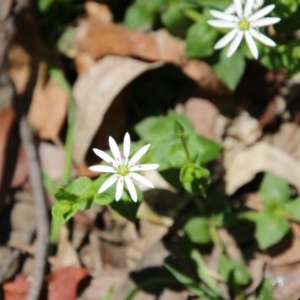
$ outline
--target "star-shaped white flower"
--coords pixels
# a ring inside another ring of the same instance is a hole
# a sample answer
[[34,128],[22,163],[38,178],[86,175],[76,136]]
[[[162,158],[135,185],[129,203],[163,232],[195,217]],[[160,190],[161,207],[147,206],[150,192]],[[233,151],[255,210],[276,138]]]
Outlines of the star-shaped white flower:
[[223,12],[215,10],[210,11],[211,14],[219,20],[209,20],[208,24],[215,27],[232,29],[229,33],[228,33],[215,44],[214,49],[220,49],[230,44],[227,53],[227,57],[232,56],[235,52],[244,38],[254,58],[258,59],[258,50],[255,41],[256,40],[268,46],[272,47],[276,46],[276,43],[258,30],[261,27],[272,25],[279,22],[281,18],[275,17],[264,17],[268,14],[276,7],[272,4],[267,6],[256,11],[254,9],[255,0],[246,0],[245,5],[243,5],[242,0],[234,0],[234,12]]
[[116,190],[115,197],[116,201],[120,200],[125,185],[133,201],[137,202],[137,193],[134,185],[133,180],[137,181],[151,188],[154,188],[153,184],[143,176],[137,173],[141,171],[147,171],[156,169],[160,166],[157,164],[139,164],[139,161],[145,153],[149,150],[150,144],[145,145],[140,149],[129,159],[130,151],[130,147],[131,141],[130,136],[127,132],[124,137],[123,146],[123,152],[120,151],[115,140],[111,137],[109,137],[109,145],[112,155],[111,156],[99,149],[93,148],[94,153],[110,165],[96,165],[89,167],[90,170],[103,173],[113,173],[101,186],[98,191],[98,193],[102,193],[114,184],[116,183]]

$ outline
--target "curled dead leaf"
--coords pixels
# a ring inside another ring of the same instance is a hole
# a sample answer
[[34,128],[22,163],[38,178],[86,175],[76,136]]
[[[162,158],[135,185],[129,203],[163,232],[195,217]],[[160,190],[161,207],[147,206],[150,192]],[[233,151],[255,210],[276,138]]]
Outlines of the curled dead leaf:
[[232,159],[230,164],[227,167],[227,172],[225,176],[226,186],[226,192],[230,195],[237,191],[241,187],[251,181],[258,172],[271,172],[279,176],[295,187],[299,193],[300,191],[300,165],[294,158],[281,150],[265,142],[260,142],[240,152]]
[[[98,62],[87,72],[80,75],[74,86],[74,92],[77,108],[75,121],[74,152],[74,157],[75,161],[78,165],[82,165],[87,151],[95,134],[100,126],[109,108],[112,104],[116,97],[124,87],[134,79],[145,71],[159,67],[161,63],[150,63],[139,61],[128,57],[108,56]],[[116,127],[122,116],[122,109],[118,114],[114,114],[113,127]],[[126,112],[123,107],[123,114]]]

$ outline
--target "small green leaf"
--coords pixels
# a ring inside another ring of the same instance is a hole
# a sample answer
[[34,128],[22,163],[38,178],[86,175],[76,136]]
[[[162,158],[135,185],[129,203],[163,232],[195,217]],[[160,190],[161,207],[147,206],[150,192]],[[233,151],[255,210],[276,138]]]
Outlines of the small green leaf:
[[176,280],[188,289],[194,294],[200,297],[204,297],[201,299],[207,299],[206,297],[206,293],[200,288],[198,283],[197,283],[187,276],[174,268],[168,264],[164,263],[164,267],[174,276]]
[[260,249],[265,249],[278,243],[287,234],[290,229],[290,225],[288,221],[280,215],[275,212],[277,211],[263,211],[258,214],[256,225],[256,233],[255,233]]
[[260,194],[265,207],[268,208],[273,208],[282,206],[283,204],[289,200],[290,193],[290,189],[287,183],[282,179],[274,174],[270,173],[266,173],[260,186],[259,191]]
[[175,133],[175,123],[179,123],[182,127],[186,134],[194,132],[193,126],[189,120],[184,115],[180,115],[170,111],[166,116],[150,117],[146,118],[135,126],[135,129],[139,136],[143,138],[146,141],[152,143],[165,141],[173,139],[176,135],[177,131]]
[[192,22],[185,16],[184,12],[184,8],[183,8],[181,3],[179,2],[180,3],[173,2],[175,3],[171,3],[161,16],[163,24],[168,28],[172,35],[184,37],[188,28],[191,26]]
[[298,197],[298,198],[288,202],[285,205],[285,207],[295,219],[299,222],[300,222],[300,197]]
[[122,216],[132,222],[135,222],[137,213],[139,207],[141,202],[140,202],[143,196],[141,192],[138,188],[136,188],[138,196],[138,202],[133,202],[128,192],[124,192],[122,197],[119,201],[115,201],[110,204],[111,209],[112,208]]
[[232,287],[237,286],[242,286],[246,285],[250,282],[251,278],[248,272],[247,271],[246,267],[237,261],[234,261],[229,258],[225,255],[221,255],[219,261],[219,271],[223,278],[225,282]]
[[127,10],[125,16],[125,25],[130,28],[136,29],[141,28],[150,28],[154,19],[154,14],[150,11],[145,8],[145,7],[138,5],[131,5]]
[[101,175],[93,182],[93,186],[95,191],[93,200],[94,200],[95,203],[101,205],[107,205],[115,201],[115,194],[116,190],[115,186],[113,186],[109,188],[105,191],[100,194],[97,192],[101,186],[104,182],[110,175]]
[[202,165],[207,163],[211,161],[217,157],[221,151],[222,147],[220,144],[213,141],[202,136],[200,136],[196,134],[191,134],[188,136],[187,143],[188,149],[193,161],[196,162],[196,161],[201,163]]
[[75,215],[78,210],[78,203],[74,202],[73,204],[72,202],[65,200],[61,200],[63,201],[56,201],[52,208],[52,216],[61,224],[67,221]]
[[241,51],[236,51],[234,55],[232,57],[228,58],[226,57],[226,53],[227,49],[223,49],[225,50],[222,50],[220,55],[220,59],[217,63],[213,65],[213,68],[219,78],[232,90],[234,90],[238,84],[241,78],[244,73],[245,67],[246,66],[245,59]]
[[65,189],[67,191],[72,194],[79,196],[80,196],[88,190],[89,190],[91,186],[93,181],[90,178],[86,177],[78,177],[78,178],[71,182]]
[[180,180],[182,183],[185,190],[191,193],[196,194],[201,196],[205,196],[206,194],[206,190],[208,181],[210,174],[209,170],[203,167],[195,165],[196,164],[187,163],[183,165],[183,166],[180,170]]
[[190,219],[189,219],[184,226],[184,230],[187,235],[191,241],[195,243],[206,244],[211,242],[211,237],[209,229],[210,226],[209,219],[204,217],[194,217]]
[[210,275],[209,271],[206,266],[204,259],[203,259],[198,250],[194,249],[191,252],[191,257],[197,265],[197,273],[199,277],[215,294],[216,298],[219,296],[219,288],[218,284],[214,278]]
[[273,296],[273,292],[274,284],[270,281],[272,280],[264,279],[259,289],[258,295],[257,296],[257,300],[275,300]]
[[205,57],[210,55],[214,53],[214,46],[217,36],[217,31],[207,24],[207,20],[203,17],[202,19],[190,27],[187,34],[186,41],[186,55],[189,57]]

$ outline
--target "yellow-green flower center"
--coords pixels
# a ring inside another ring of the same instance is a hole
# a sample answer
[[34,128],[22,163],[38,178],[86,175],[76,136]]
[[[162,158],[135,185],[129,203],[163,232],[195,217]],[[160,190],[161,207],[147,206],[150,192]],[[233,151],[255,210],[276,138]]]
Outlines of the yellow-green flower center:
[[118,166],[117,170],[117,174],[119,174],[121,176],[125,176],[129,174],[130,173],[130,169],[128,165],[126,164]]
[[245,18],[243,18],[239,20],[238,25],[240,30],[242,31],[246,31],[250,29],[250,22]]

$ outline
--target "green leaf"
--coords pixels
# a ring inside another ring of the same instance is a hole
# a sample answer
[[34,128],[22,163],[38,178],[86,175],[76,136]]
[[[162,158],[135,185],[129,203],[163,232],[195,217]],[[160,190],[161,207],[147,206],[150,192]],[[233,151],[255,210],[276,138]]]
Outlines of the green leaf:
[[290,225],[288,221],[275,211],[263,211],[258,214],[256,225],[256,231],[255,233],[260,249],[266,249],[269,247],[274,245],[280,241],[288,233],[290,229]]
[[136,2],[129,6],[130,7],[126,10],[125,17],[125,25],[131,28],[150,28],[155,18],[155,16],[158,12],[160,8],[164,5],[164,0],[154,0],[150,1],[146,0],[137,0]]
[[223,49],[220,55],[220,59],[217,63],[213,65],[213,68],[219,78],[227,85],[229,89],[234,90],[238,84],[241,78],[244,73],[245,67],[246,66],[245,59],[241,51],[236,51],[234,55],[232,57],[228,58],[226,57],[226,53],[227,49]]
[[97,178],[93,183],[93,187],[95,191],[93,200],[94,200],[95,203],[101,205],[107,205],[115,201],[115,196],[116,188],[117,187],[113,186],[109,188],[105,191],[100,194],[96,191],[98,191],[100,187],[109,176],[110,178],[110,174],[106,175],[102,175]]
[[199,286],[199,284],[194,281],[190,278],[186,276],[186,275],[175,269],[171,266],[168,264],[164,263],[164,267],[174,276],[177,281],[190,290],[193,294],[203,298],[201,299],[208,299],[206,298],[206,294]]
[[154,13],[148,10],[144,7],[139,5],[131,5],[127,10],[125,16],[125,25],[130,28],[136,29],[141,28],[150,28],[154,19]]
[[191,123],[188,118],[183,115],[177,114],[171,111],[165,116],[151,117],[146,118],[135,126],[135,129],[139,136],[144,140],[151,143],[160,142],[171,140],[176,136],[177,131],[175,126],[176,122],[180,123],[184,130],[186,134],[190,133],[195,131]]
[[133,202],[128,192],[123,193],[122,197],[119,201],[115,201],[110,204],[111,209],[112,208],[122,216],[132,222],[135,222],[138,209],[140,205],[140,200],[141,200],[143,196],[140,190],[137,187],[138,198],[139,202]]
[[244,266],[240,263],[238,261],[234,261],[229,258],[225,255],[224,254],[220,256],[219,263],[219,271],[222,276],[224,280],[228,285],[232,287],[239,286],[243,286],[248,284],[251,280],[251,278],[245,266]]
[[211,291],[213,291],[216,297],[216,298],[220,296],[219,293],[219,288],[218,284],[215,279],[211,276],[208,269],[207,268],[204,260],[200,254],[198,250],[194,249],[191,252],[191,257],[197,265],[197,273],[200,279],[209,287]]
[[65,189],[67,191],[72,194],[77,195],[75,196],[80,196],[88,190],[89,190],[91,186],[93,181],[90,178],[86,177],[78,177],[78,178],[71,182]]
[[292,216],[299,222],[300,222],[300,197],[298,197],[298,198],[288,202],[284,205],[285,207]]
[[202,19],[190,27],[187,34],[186,41],[186,55],[189,57],[205,57],[210,55],[214,53],[214,46],[217,36],[218,36],[217,31],[207,24],[207,20],[203,17]]
[[204,217],[193,217],[186,222],[184,226],[184,231],[191,241],[195,243],[206,244],[211,242],[211,237],[209,229],[210,226],[209,219]]
[[222,147],[220,144],[213,141],[202,136],[200,136],[196,134],[190,134],[188,137],[187,141],[187,145],[192,161],[201,163],[202,165],[207,163],[211,161],[217,157],[221,151]]
[[263,203],[266,208],[273,208],[280,207],[289,200],[290,193],[290,189],[287,183],[282,179],[274,174],[270,173],[266,173],[260,186],[259,191]]
[[57,221],[58,222],[62,224],[63,223],[69,220],[69,219],[75,215],[79,208],[79,204],[75,202],[73,202],[73,203],[67,200],[56,201],[52,208],[52,215]]
[[170,4],[161,17],[163,23],[168,29],[172,35],[184,37],[188,28],[191,26],[192,22],[185,16],[184,12],[184,8],[182,7],[182,3],[177,3],[175,2]]
[[37,2],[39,10],[43,13],[47,12],[47,11],[52,4],[53,4],[54,0],[38,0]]
[[257,296],[257,300],[275,300],[273,296],[273,292],[274,284],[270,281],[272,280],[264,279],[259,289],[258,295]]
[[212,7],[222,11],[226,9],[232,2],[233,1],[227,0],[195,0],[195,3],[202,6],[203,7]]
[[201,196],[205,196],[206,194],[206,190],[208,181],[210,174],[209,170],[200,166],[194,165],[196,164],[194,164],[188,163],[184,164],[180,171],[180,180],[182,183],[185,190],[191,193],[196,194]]

